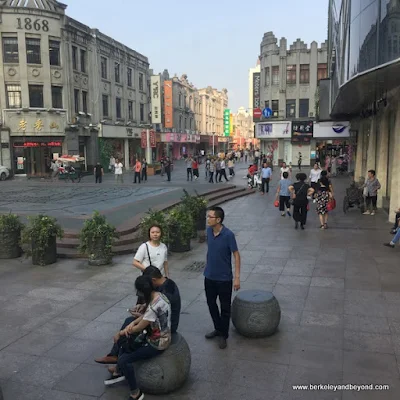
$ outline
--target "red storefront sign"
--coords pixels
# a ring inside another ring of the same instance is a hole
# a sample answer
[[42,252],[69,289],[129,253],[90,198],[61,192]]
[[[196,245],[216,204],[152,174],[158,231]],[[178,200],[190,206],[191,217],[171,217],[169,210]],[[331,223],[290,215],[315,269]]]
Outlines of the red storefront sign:
[[145,130],[144,129],[141,133],[141,146],[142,148],[146,148],[147,146],[147,134]]
[[62,147],[62,142],[56,141],[52,141],[50,142],[14,142],[13,145],[14,148],[31,148],[50,147]]
[[150,130],[150,146],[151,148],[155,148],[156,146],[156,134],[154,130]]

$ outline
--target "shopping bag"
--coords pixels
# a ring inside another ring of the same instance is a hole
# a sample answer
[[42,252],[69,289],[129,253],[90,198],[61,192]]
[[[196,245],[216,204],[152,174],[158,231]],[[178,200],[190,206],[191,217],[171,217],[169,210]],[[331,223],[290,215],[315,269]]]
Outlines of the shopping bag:
[[336,201],[333,197],[331,200],[330,199],[327,205],[327,210],[329,211],[333,211],[336,207]]
[[275,207],[279,207],[280,203],[279,200],[275,200],[274,205]]

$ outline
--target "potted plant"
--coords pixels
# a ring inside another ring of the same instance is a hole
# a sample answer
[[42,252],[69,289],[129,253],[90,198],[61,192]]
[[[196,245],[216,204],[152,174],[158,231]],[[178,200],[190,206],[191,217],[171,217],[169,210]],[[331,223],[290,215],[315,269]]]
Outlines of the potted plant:
[[20,245],[21,232],[23,228],[23,225],[20,221],[19,216],[9,213],[11,214],[0,215],[0,259],[8,259],[17,258],[21,256],[22,252]]
[[178,253],[190,251],[190,243],[193,232],[193,218],[191,214],[187,212],[186,208],[182,205],[178,205],[171,210],[168,214],[168,228],[170,244],[170,250],[173,252],[178,252]]
[[162,211],[155,210],[149,209],[144,218],[142,218],[140,225],[140,231],[142,240],[145,242],[149,239],[149,229],[155,224],[160,226],[162,230],[162,242],[168,245],[169,239],[167,218],[166,214]]
[[56,242],[57,238],[62,239],[63,235],[63,231],[55,218],[40,214],[36,216],[28,217],[29,224],[25,226],[22,232],[22,243],[27,245],[27,250],[26,252],[27,256],[32,256],[32,265],[39,265],[43,266],[52,264],[57,261],[57,244]]
[[106,218],[97,211],[95,211],[91,219],[86,220],[82,229],[79,235],[80,242],[79,251],[88,256],[89,265],[95,265],[97,266],[110,264],[112,260],[112,247],[116,238],[119,236],[116,230],[116,228],[107,222]]
[[202,230],[202,231],[206,229],[206,221],[207,201],[204,196],[200,196],[196,191],[196,196],[191,196],[185,189],[183,190],[184,194],[182,198],[181,198],[183,206],[186,208],[187,212],[191,214],[194,222],[194,229],[197,235],[197,231]]

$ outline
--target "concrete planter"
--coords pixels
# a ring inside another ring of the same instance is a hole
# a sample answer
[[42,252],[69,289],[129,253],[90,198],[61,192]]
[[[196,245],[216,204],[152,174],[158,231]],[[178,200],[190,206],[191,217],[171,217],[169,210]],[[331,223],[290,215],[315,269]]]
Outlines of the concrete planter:
[[36,251],[37,245],[34,238],[32,238],[32,244],[31,242],[32,250],[32,265],[38,265],[42,266],[49,265],[56,263],[57,259],[57,250],[56,235],[51,237],[50,236],[46,245],[46,249],[42,252]]
[[189,252],[191,248],[191,239],[189,236],[185,241],[181,241],[180,238],[176,238],[170,243],[170,247],[169,248],[171,252],[180,253]]
[[12,259],[17,258],[21,256],[22,252],[20,245],[20,239],[21,231],[0,231],[0,259]]
[[99,237],[94,241],[92,250],[88,260],[89,265],[94,266],[98,266],[107,265],[111,263],[112,261],[112,255],[111,257],[105,253],[104,249],[105,251],[106,243],[107,241],[105,237]]

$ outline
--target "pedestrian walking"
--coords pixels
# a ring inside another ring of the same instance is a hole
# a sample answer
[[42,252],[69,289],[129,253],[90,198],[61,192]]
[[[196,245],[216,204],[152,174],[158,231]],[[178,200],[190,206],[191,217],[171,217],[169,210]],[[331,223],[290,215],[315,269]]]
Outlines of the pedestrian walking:
[[214,178],[215,166],[215,161],[214,159],[210,161],[209,172],[209,183],[214,183],[213,176]]
[[298,173],[296,176],[297,182],[290,186],[289,187],[289,191],[291,192],[293,201],[293,217],[295,221],[295,229],[298,229],[300,223],[301,228],[303,231],[306,224],[307,218],[308,196],[312,194],[312,190],[309,185],[305,182],[307,178],[307,175],[303,173]]
[[215,182],[216,184],[219,180],[219,179],[221,172],[221,158],[218,158],[215,164]]
[[[281,216],[285,217],[287,213],[289,217],[291,216],[290,209],[290,193],[289,188],[292,184],[291,180],[287,179],[289,178],[289,173],[284,171],[283,175],[283,179],[281,179],[278,185],[277,191],[276,194],[276,198],[277,200],[279,195],[279,209],[281,213]],[[286,207],[286,211],[285,213],[285,209]]]
[[116,162],[117,162],[119,161],[115,159],[114,156],[111,156],[109,162],[109,171],[110,169],[111,173],[115,173],[115,168]]
[[117,183],[119,182],[123,183],[123,165],[117,158],[115,161],[114,169],[115,179]]
[[219,181],[220,182],[222,181],[222,177],[224,177],[227,183],[229,181],[226,174],[226,166],[225,161],[223,158],[220,162],[220,166]]
[[284,172],[287,172],[288,174],[288,178],[291,179],[292,170],[290,165],[289,168],[285,162],[283,162],[281,167],[280,170],[280,178],[282,181]]
[[197,159],[193,159],[192,164],[192,170],[195,181],[196,180],[199,178],[199,168]]
[[96,166],[94,167],[95,183],[102,183],[102,178],[104,175],[104,171],[103,166],[99,163],[101,162],[97,162]]
[[318,183],[321,177],[321,173],[322,171],[318,163],[315,163],[313,169],[311,169],[309,176],[311,186],[314,190],[316,192],[318,188]]
[[165,157],[163,154],[160,160],[161,168],[161,176],[164,176],[165,172]]
[[247,148],[244,153],[245,163],[247,163],[249,155],[249,152]]
[[187,170],[187,181],[189,181],[189,176],[190,178],[190,180],[193,181],[193,175],[192,166],[193,160],[191,156],[188,156],[185,161]]
[[50,167],[52,171],[52,173],[51,177],[52,181],[56,180],[56,179],[59,174],[59,164],[57,160],[51,162],[51,166]]
[[262,185],[262,193],[260,194],[264,195],[266,193],[264,192],[269,193],[269,185],[272,175],[272,171],[270,167],[268,166],[266,162],[265,162],[261,171]]
[[208,155],[205,163],[205,179],[206,181],[209,177],[209,174],[211,161],[209,156]]
[[[208,246],[206,267],[204,273],[205,281],[205,290],[208,307],[214,326],[214,330],[204,336],[208,339],[218,337],[220,350],[227,348],[227,340],[229,336],[229,330],[231,311],[232,285],[235,291],[240,290],[240,255],[234,233],[223,224],[225,214],[221,207],[212,207],[208,209],[207,218],[208,225],[207,232],[207,242]],[[235,275],[232,274],[232,253],[235,260]],[[220,304],[220,309],[218,308],[217,298]]]
[[171,161],[169,157],[166,157],[165,161],[164,162],[165,172],[167,175],[168,181],[171,181],[171,169],[172,165]]
[[145,158],[143,158],[142,163],[142,177],[141,175],[142,182],[147,182],[147,168],[148,164]]
[[322,177],[319,181],[316,189],[312,188],[313,192],[315,191],[314,196],[316,203],[316,210],[319,217],[320,223],[320,229],[328,229],[327,223],[328,219],[328,201],[332,198],[332,194],[329,188],[329,181],[327,177]]
[[140,185],[141,181],[141,175],[142,165],[139,159],[137,159],[135,164],[134,169],[135,174],[134,177],[134,182],[132,183],[136,184],[138,179],[138,182]]
[[380,181],[376,178],[376,174],[375,170],[369,170],[367,179],[364,185],[364,194],[366,198],[366,206],[367,210],[364,213],[364,215],[374,215],[377,210],[377,193],[381,186]]
[[302,156],[301,152],[297,153],[299,154],[298,157],[298,167],[301,172],[302,160]]
[[228,165],[229,173],[230,177],[236,176],[235,175],[234,169],[235,163],[233,157],[232,159],[231,157],[228,161]]

